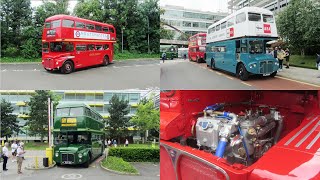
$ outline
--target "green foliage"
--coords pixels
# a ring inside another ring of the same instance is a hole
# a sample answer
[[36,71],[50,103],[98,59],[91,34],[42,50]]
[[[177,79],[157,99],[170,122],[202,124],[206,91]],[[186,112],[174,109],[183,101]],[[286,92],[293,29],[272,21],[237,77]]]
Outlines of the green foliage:
[[107,120],[109,136],[118,138],[118,142],[120,142],[120,137],[123,137],[127,135],[128,133],[126,129],[129,127],[129,117],[125,116],[129,113],[129,105],[127,100],[120,99],[117,95],[114,95],[109,102],[110,103],[110,107],[108,109],[110,116]]
[[113,170],[126,173],[133,173],[137,174],[138,172],[138,171],[134,166],[129,163],[125,161],[121,158],[110,156],[108,156],[106,160],[105,158],[102,162],[102,166],[111,170]]
[[13,110],[14,110],[10,102],[8,102],[3,99],[2,99],[0,104],[1,110],[1,122],[0,120],[1,126],[1,134],[0,132],[1,137],[10,137],[14,132],[18,132],[19,131],[19,127],[17,119],[16,120],[17,116],[12,114]]
[[104,12],[102,8],[103,6],[102,2],[98,0],[84,0],[83,2],[79,1],[76,6],[74,10],[75,15],[78,17],[79,17],[92,20],[101,22],[104,20],[103,17]]
[[30,107],[30,118],[27,123],[27,124],[30,128],[30,135],[39,135],[41,136],[41,140],[48,135],[48,131],[44,129],[48,126],[48,98],[50,97],[53,102],[55,108],[58,103],[59,99],[59,97],[55,96],[52,92],[45,90],[36,90],[34,95],[30,98],[30,102],[28,104]]
[[22,57],[29,59],[36,58],[40,56],[41,54],[41,41],[38,40],[41,39],[41,28],[32,26],[28,26],[30,27],[26,27],[23,32],[24,41],[22,45],[21,46],[21,53]]
[[290,58],[290,66],[302,67],[304,68],[317,69],[316,66],[316,60],[317,56],[305,56],[295,55],[291,55]]
[[48,148],[48,143],[38,142],[28,142],[27,144],[26,142],[24,146],[26,150],[46,150],[44,149]]
[[0,60],[1,63],[10,63],[15,62],[13,63],[20,62],[18,63],[27,62],[40,62],[41,64],[41,58],[36,58],[28,59],[21,57],[1,57]]
[[306,50],[310,50],[311,54],[314,54],[316,49],[320,49],[320,3],[313,3],[312,0],[293,0],[289,3],[288,7],[278,14],[277,21],[277,28],[279,33],[290,46],[300,51],[301,55],[304,55]]
[[175,35],[174,31],[165,29],[162,27],[160,29],[160,39],[164,39],[173,40]]
[[11,57],[15,57],[19,56],[19,53],[17,48],[15,47],[7,47],[3,52],[4,56]]
[[124,147],[120,147],[118,148],[110,148],[108,155],[111,156],[121,157],[124,160],[128,162],[159,162],[160,158],[160,149],[158,148],[136,148]]

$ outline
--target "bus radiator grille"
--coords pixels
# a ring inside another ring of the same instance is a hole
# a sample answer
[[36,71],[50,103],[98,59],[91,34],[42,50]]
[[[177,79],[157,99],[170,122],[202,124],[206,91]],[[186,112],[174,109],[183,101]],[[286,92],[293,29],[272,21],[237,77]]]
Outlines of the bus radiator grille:
[[271,61],[262,61],[264,62],[260,62],[260,72],[261,74],[265,74],[272,73],[273,71],[273,62]]
[[74,154],[62,154],[62,162],[67,161],[69,161],[74,162]]

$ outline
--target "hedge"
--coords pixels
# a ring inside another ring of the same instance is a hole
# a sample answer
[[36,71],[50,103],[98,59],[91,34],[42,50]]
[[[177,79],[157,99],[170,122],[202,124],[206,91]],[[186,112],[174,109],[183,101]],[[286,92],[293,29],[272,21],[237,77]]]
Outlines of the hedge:
[[160,160],[160,149],[158,148],[134,148],[124,147],[120,147],[118,148],[110,148],[108,155],[109,156],[121,157],[124,160],[128,162],[159,162]]

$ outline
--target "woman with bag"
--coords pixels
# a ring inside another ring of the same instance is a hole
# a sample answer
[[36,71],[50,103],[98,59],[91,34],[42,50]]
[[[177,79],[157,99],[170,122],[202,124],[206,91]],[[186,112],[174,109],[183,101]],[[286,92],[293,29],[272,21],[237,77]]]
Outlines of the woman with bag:
[[8,148],[9,146],[8,142],[6,142],[4,147],[2,149],[2,155],[4,160],[3,163],[3,171],[7,171],[8,169],[6,167],[9,156],[9,152]]

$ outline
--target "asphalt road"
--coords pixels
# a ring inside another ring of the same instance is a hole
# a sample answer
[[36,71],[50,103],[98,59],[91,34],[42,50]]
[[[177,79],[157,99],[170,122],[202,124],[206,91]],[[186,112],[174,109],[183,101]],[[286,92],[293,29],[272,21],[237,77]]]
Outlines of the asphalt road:
[[[0,179],[7,180],[58,180],[69,179],[92,180],[160,180],[160,174],[159,163],[155,164],[151,163],[132,163],[137,168],[140,173],[138,176],[120,175],[109,172],[100,167],[100,162],[103,157],[101,157],[96,160],[90,164],[89,168],[85,168],[78,166],[79,167],[71,166],[61,166],[59,167],[55,166],[54,168],[42,170],[28,170],[24,169],[22,170],[23,174],[18,175],[16,171],[17,171],[17,163],[15,162],[11,163],[11,159],[8,163],[8,171],[2,171],[0,174]],[[27,164],[33,163],[34,159],[30,157],[26,157],[26,161],[23,161],[23,167]],[[1,167],[2,169],[2,162]]]
[[56,90],[72,90],[76,89],[87,90],[100,90],[111,89],[115,90],[120,89],[136,89],[159,88],[160,84],[159,76],[160,72],[160,65],[158,60],[131,60],[127,61],[114,61],[114,63],[104,67],[103,66],[95,67],[79,70],[70,74],[62,74],[58,72],[48,72],[42,68],[41,63],[27,64],[29,63],[21,64],[0,64],[1,68],[0,69],[0,90],[28,90],[30,89],[35,90],[41,89]]
[[320,86],[314,86],[307,83],[301,82],[294,80],[277,76],[273,78],[271,77],[253,76],[252,75],[248,81],[242,81],[233,75],[223,71],[215,70],[206,67],[206,63],[201,63],[191,62],[187,60],[168,60],[161,64],[160,77],[161,89],[166,90],[177,89],[202,89],[213,90],[211,89],[220,90],[318,90]]

